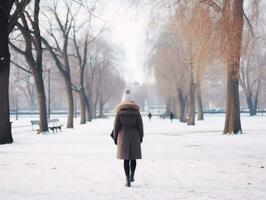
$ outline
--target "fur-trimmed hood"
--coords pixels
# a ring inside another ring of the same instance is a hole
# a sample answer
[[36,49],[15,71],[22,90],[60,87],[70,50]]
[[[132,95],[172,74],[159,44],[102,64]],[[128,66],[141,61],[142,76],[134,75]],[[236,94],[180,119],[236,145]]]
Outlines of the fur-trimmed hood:
[[139,111],[140,108],[139,107],[134,101],[127,101],[125,102],[120,103],[122,104],[117,105],[115,110],[117,111],[115,112],[118,112],[124,109],[132,108],[138,111]]

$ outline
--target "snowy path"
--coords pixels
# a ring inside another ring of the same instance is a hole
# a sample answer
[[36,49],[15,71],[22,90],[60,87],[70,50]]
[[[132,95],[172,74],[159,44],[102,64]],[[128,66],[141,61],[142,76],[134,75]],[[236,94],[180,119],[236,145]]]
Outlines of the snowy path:
[[115,159],[115,146],[112,142],[109,133],[112,126],[112,119],[98,120],[83,126],[78,125],[74,130],[65,130],[59,134],[35,135],[28,127],[14,128],[14,144],[0,146],[0,200],[91,200],[146,199],[157,200],[206,200],[210,199],[229,200],[266,200],[266,117],[242,117],[242,123],[246,134],[239,136],[224,136],[220,134],[223,128],[223,116],[210,116],[203,122],[197,122],[197,127],[188,127],[178,122],[171,123],[167,120],[155,119],[151,122],[145,121],[145,134],[143,148],[143,160],[138,161],[136,180],[132,188],[124,188],[124,175],[122,169],[122,162]]

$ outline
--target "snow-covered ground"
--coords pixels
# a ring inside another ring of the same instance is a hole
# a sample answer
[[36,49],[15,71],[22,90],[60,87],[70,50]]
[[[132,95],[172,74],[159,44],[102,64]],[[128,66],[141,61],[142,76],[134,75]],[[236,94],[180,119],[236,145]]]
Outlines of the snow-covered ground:
[[144,118],[145,132],[143,147],[143,159],[137,162],[136,180],[131,188],[126,188],[124,184],[125,180],[121,161],[116,159],[116,148],[109,135],[112,128],[113,119],[96,120],[86,125],[79,125],[76,121],[76,127],[72,130],[63,129],[62,133],[41,135],[37,135],[32,130],[28,118],[14,121],[13,136],[16,143],[0,146],[0,200],[105,200],[111,199],[116,200],[124,199],[179,200],[206,200],[210,199],[229,200],[266,200],[266,117],[242,117],[242,125],[245,134],[228,136],[222,135],[224,120],[223,115],[210,115],[202,122],[197,122],[196,127],[189,127],[176,121],[154,119],[150,122]]

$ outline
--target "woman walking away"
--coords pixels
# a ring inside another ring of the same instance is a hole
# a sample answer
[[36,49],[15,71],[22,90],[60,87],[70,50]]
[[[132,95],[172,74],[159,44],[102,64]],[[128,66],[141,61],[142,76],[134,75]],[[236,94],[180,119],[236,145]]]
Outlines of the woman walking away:
[[134,180],[134,176],[136,167],[136,159],[142,159],[141,148],[141,144],[143,140],[143,124],[141,115],[139,111],[139,106],[131,99],[130,90],[126,89],[124,93],[122,98],[122,102],[116,107],[116,114],[114,126],[114,138],[117,145],[117,158],[124,160],[124,169],[126,177],[126,186],[131,188],[131,182],[135,181]]

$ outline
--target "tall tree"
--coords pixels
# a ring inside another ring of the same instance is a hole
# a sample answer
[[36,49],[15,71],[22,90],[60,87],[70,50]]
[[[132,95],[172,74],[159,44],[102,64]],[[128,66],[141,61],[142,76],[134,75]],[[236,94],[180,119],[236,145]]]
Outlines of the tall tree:
[[88,43],[88,35],[85,36],[85,41],[83,45],[83,52],[82,50],[83,56],[81,53],[80,47],[79,47],[76,36],[76,32],[74,30],[74,45],[76,52],[76,56],[78,60],[78,64],[79,70],[78,68],[79,74],[79,87],[75,90],[78,92],[80,101],[80,124],[85,124],[86,122],[86,95],[84,85],[84,75],[85,69],[87,62]]
[[[73,28],[73,33],[74,53],[75,51],[74,56],[79,64],[77,64],[78,68],[79,84],[73,86],[73,88],[77,93],[78,91],[80,102],[80,123],[85,125],[86,121],[86,108],[89,108],[87,111],[88,119],[90,119],[92,115],[90,108],[90,105],[88,101],[89,97],[86,95],[88,95],[85,90],[85,70],[88,65],[89,56],[88,52],[89,44],[90,46],[93,42],[97,43],[97,39],[105,29],[105,24],[102,28],[94,37],[89,34],[81,35],[79,36],[85,38],[85,41],[83,38],[82,40],[78,38],[78,33],[85,30],[82,28],[87,25],[84,22],[81,26],[77,27],[75,22]],[[88,31],[87,29],[86,32]]]
[[265,60],[266,56],[265,51],[265,25],[264,27],[265,21],[263,14],[264,10],[263,6],[258,6],[261,4],[256,4],[251,7],[251,11],[255,10],[256,12],[251,12],[251,16],[248,16],[252,24],[253,32],[248,31],[248,27],[244,27],[243,36],[242,48],[242,52],[240,66],[240,84],[244,92],[250,116],[256,115],[262,86],[263,78],[263,72],[265,68]]
[[22,34],[24,39],[25,45],[25,50],[22,50],[14,44],[10,42],[13,49],[24,56],[27,63],[34,78],[36,87],[39,108],[40,128],[38,132],[39,133],[43,132],[44,133],[48,131],[46,100],[43,77],[43,64],[42,60],[43,52],[42,45],[41,36],[39,24],[40,0],[35,0],[34,3],[33,18],[26,10],[21,15],[21,19],[22,23],[18,22],[17,21],[16,25]]
[[230,1],[225,1],[222,10],[222,14],[223,16],[221,20],[222,25],[223,29],[221,29],[225,35],[226,45],[227,45],[225,49],[226,53],[227,76],[226,95],[226,117],[225,121],[224,134],[231,133],[237,134],[242,132],[240,117],[240,111],[239,88],[239,73],[241,50],[243,25],[244,8],[243,7],[243,0],[232,0]]
[[15,1],[16,0],[0,0],[0,45],[1,46],[0,51],[0,98],[1,102],[0,107],[0,144],[13,143],[13,138],[11,132],[11,126],[9,108],[9,90],[8,92],[9,87],[10,65],[10,55],[8,43],[9,39],[9,34],[13,29],[17,20],[27,4],[28,4],[30,0],[23,0],[20,2],[16,2],[16,8],[10,17],[12,7]]
[[[244,0],[225,0],[221,1],[207,0],[202,0],[201,2],[213,8],[213,12],[216,12],[217,20],[217,25],[214,31],[218,31],[219,35],[218,36],[219,40],[220,54],[226,66],[226,113],[225,124],[223,134],[233,134],[242,133],[240,114],[239,86],[240,72],[240,62],[242,43],[242,38],[244,22],[244,19],[246,19],[248,26],[252,28],[251,24],[244,11]],[[253,3],[258,3],[258,0],[254,0]]]
[[0,144],[12,143],[13,139],[11,133],[11,127],[9,109],[9,91],[8,93],[9,85],[10,61],[10,57],[8,45],[8,27],[9,15],[11,8],[12,5],[9,5],[9,1],[7,0],[1,0],[0,3],[0,28],[1,26],[0,33],[0,47],[1,45],[0,52],[0,95],[1,99],[0,112]]
[[197,110],[197,117],[198,115],[197,119],[200,120],[204,120],[204,116],[203,107],[202,101],[201,86],[201,82],[200,80],[197,84],[196,90],[196,94]]
[[[65,84],[68,103],[68,111],[67,128],[73,128],[74,108],[74,103],[72,86],[71,75],[71,70],[68,52],[69,48],[70,32],[73,25],[73,22],[75,15],[72,15],[71,10],[67,2],[64,2],[66,9],[66,13],[63,20],[61,19],[59,14],[58,7],[58,2],[54,2],[54,6],[52,8],[48,8],[53,17],[55,21],[55,25],[53,23],[51,18],[45,14],[47,19],[50,24],[50,28],[46,29],[47,33],[50,37],[49,39],[42,37],[42,41],[45,46],[50,53],[55,62],[56,65],[63,78]],[[54,26],[58,28],[60,35],[54,33]],[[51,45],[50,40],[53,40],[55,46]],[[62,43],[60,46],[60,41]]]
[[248,107],[250,116],[252,116],[256,115],[259,99],[259,95],[261,90],[262,78],[263,71],[264,61],[259,61],[258,56],[255,55],[255,58],[256,62],[252,61],[254,58],[252,60],[253,55],[248,55],[246,62],[242,58],[240,73],[240,81],[241,87],[242,87],[246,98],[246,102]]

